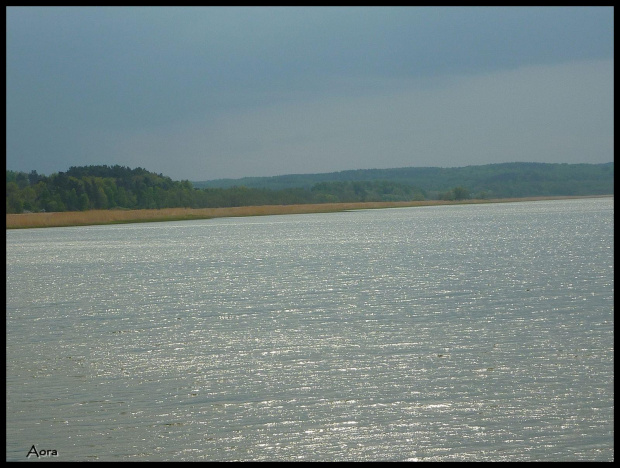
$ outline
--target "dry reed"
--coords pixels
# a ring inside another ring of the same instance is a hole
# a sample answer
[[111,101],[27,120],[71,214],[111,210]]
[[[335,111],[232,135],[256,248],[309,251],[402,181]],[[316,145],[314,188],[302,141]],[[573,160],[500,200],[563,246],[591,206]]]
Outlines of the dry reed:
[[336,203],[284,205],[244,206],[237,207],[192,209],[188,208],[173,208],[149,210],[93,210],[77,212],[61,212],[10,214],[6,215],[6,229],[73,226],[163,221],[180,220],[205,219],[224,217],[234,217],[333,212],[352,210],[442,205],[453,204],[492,203],[567,198],[584,198],[582,197],[530,197],[518,199],[471,200],[457,201],[424,201]]

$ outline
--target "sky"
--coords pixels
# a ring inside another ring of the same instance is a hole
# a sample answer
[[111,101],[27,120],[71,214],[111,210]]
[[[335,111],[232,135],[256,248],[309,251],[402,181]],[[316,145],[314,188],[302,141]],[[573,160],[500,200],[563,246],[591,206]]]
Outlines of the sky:
[[102,164],[141,167],[176,180],[202,181],[215,179],[330,172],[354,169],[413,167],[457,167],[507,162],[602,163],[613,161],[613,7],[6,7],[6,155],[7,169],[49,175],[77,166]]

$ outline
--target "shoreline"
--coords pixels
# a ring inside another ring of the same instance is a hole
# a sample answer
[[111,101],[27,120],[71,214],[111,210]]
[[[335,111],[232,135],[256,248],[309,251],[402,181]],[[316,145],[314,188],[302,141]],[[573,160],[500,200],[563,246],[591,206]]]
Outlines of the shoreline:
[[130,210],[120,209],[40,213],[6,214],[6,229],[18,229],[98,225],[207,219],[226,217],[238,217],[295,214],[340,212],[353,210],[448,205],[501,203],[534,201],[614,197],[610,195],[572,196],[551,196],[493,199],[484,199],[452,201],[436,200],[392,202],[363,202],[285,205],[270,205],[212,208],[175,208]]

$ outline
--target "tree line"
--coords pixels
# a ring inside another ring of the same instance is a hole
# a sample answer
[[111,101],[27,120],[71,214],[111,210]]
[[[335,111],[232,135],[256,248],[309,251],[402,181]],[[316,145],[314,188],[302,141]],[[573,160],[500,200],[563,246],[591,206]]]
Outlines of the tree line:
[[281,189],[291,187],[304,187],[309,188],[320,182],[382,180],[421,188],[427,199],[437,199],[463,195],[454,193],[453,189],[457,187],[465,188],[470,198],[499,198],[571,195],[594,195],[613,194],[614,163],[593,164],[539,163],[514,162],[471,166],[446,168],[434,167],[410,167],[386,169],[365,169],[315,174],[296,174],[267,177],[249,177],[238,179],[219,179],[192,183],[196,187],[218,187],[222,188],[238,185],[261,188]]
[[186,180],[176,181],[163,175],[150,172],[145,169],[103,165],[72,167],[66,171],[45,176],[34,170],[29,173],[6,170],[6,213],[69,211],[80,211],[96,209],[123,209],[206,208],[242,206],[385,201],[460,200],[471,198],[502,198],[553,195],[590,195],[613,194],[613,163],[591,165],[585,164],[556,164],[510,163],[459,168],[412,168],[348,171],[334,173],[237,179],[238,185],[211,186]]
[[319,183],[310,188],[294,187],[278,190],[240,186],[224,188],[195,188],[190,181],[174,181],[169,177],[149,172],[142,168],[131,169],[127,167],[99,165],[95,166],[71,167],[68,171],[55,173],[49,176],[39,174],[34,170],[29,173],[6,170],[6,213],[80,211],[98,209],[153,209],[187,207],[192,208],[229,207],[256,205],[277,205],[342,202],[425,200],[424,192],[410,185],[384,181],[352,181]]

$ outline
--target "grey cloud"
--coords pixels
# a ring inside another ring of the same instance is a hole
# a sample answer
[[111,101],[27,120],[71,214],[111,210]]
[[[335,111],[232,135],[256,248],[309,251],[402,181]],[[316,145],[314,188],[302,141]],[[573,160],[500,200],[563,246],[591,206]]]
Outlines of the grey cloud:
[[[413,81],[431,92],[458,76],[478,77],[535,65],[546,66],[573,63],[577,61],[613,59],[613,8],[347,8],[234,8],[22,7],[7,8],[7,167],[48,173],[65,169],[70,165],[107,163],[167,167],[161,147],[183,147],[189,156],[176,152],[175,177],[194,177],[197,160],[209,159],[209,173],[238,174],[233,162],[243,154],[258,155],[253,145],[268,145],[283,141],[282,130],[289,142],[265,152],[254,168],[255,157],[246,156],[246,169],[254,171],[296,169],[317,170],[324,162],[316,155],[310,165],[293,164],[299,154],[329,153],[328,142],[345,155],[344,138],[313,136],[311,130],[321,133],[328,122],[338,121],[339,110],[327,103],[344,102],[349,110],[378,95],[406,95]],[[261,115],[274,107],[312,116],[319,102],[322,109],[318,124],[291,129],[282,110],[282,129],[275,123],[263,129],[262,140],[231,122],[231,116]],[[367,131],[371,121],[352,113],[346,135]],[[174,144],[162,141],[161,135],[184,135],[188,140]],[[370,163],[363,147],[349,163]],[[442,110],[425,108],[428,120],[438,120]],[[395,146],[386,142],[382,146],[399,154]],[[280,161],[269,159],[267,154],[280,155]],[[356,139],[351,136],[347,143],[355,147]],[[160,144],[148,144],[147,135]],[[361,133],[360,142],[369,137]]]
[[118,142],[115,152],[123,159],[150,154],[159,171],[182,177],[176,160],[182,154],[193,168],[193,180],[229,177],[337,171],[347,169],[414,166],[454,166],[514,161],[557,162],[607,162],[613,159],[613,104],[608,98],[613,90],[613,61],[591,61],[551,66],[524,67],[516,70],[456,78],[432,87],[414,81],[395,92],[321,99],[301,104],[288,102],[239,111],[232,111],[215,119],[201,119],[185,125],[162,128],[141,135],[128,134]]

